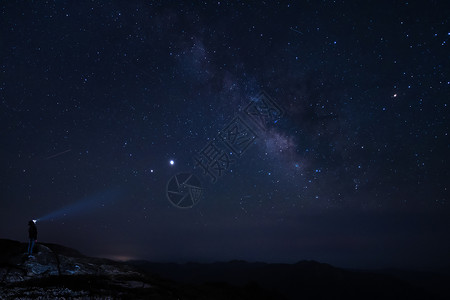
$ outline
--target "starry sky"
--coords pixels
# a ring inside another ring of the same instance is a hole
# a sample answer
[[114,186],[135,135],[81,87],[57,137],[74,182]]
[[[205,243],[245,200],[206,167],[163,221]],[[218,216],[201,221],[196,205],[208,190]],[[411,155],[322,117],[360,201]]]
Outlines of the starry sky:
[[[449,143],[448,98],[450,90],[449,57],[450,31],[450,8],[446,1],[263,1],[196,1],[192,3],[157,1],[0,1],[0,237],[27,242],[27,221],[38,218],[39,241],[63,244],[91,256],[169,262],[242,260],[293,263],[308,258],[342,267],[369,268],[385,267],[436,268],[450,265]],[[198,191],[190,208],[179,208],[170,201],[175,175],[193,174],[194,185],[180,187],[180,194]],[[257,109],[260,123],[249,114],[249,106]]]

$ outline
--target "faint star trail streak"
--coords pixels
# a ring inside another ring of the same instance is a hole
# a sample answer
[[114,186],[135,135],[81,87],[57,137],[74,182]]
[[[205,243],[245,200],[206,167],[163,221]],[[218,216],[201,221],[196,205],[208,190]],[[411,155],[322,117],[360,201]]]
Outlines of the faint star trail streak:
[[68,149],[68,150],[61,152],[58,153],[53,155],[46,158],[45,158],[46,160],[57,157],[58,156],[62,155],[71,151],[71,149]]

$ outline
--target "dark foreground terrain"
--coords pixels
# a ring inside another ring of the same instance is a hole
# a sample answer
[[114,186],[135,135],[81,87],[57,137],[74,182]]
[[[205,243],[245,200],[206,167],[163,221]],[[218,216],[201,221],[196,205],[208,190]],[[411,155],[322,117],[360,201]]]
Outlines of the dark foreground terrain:
[[448,286],[450,282],[448,274],[407,272],[394,271],[374,272],[352,271],[335,268],[329,265],[310,261],[303,261],[296,264],[271,264],[236,261],[225,263],[203,264],[167,264],[136,261],[121,263],[105,259],[91,258],[84,256],[75,250],[54,244],[38,244],[33,259],[26,255],[26,244],[9,240],[0,239],[0,299],[259,299],[426,299],[450,299]]

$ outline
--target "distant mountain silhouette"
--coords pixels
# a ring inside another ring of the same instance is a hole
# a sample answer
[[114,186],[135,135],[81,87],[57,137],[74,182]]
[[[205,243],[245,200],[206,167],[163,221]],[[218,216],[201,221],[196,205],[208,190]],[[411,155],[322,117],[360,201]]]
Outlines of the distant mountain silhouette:
[[105,259],[87,257],[72,249],[54,244],[37,244],[34,256],[29,258],[27,252],[27,244],[10,240],[0,239],[0,299],[142,299],[235,299],[239,300],[250,299],[260,299],[265,300],[284,299],[278,294],[269,292],[256,286],[239,287],[224,283],[190,285],[163,279],[149,275],[128,264]]
[[168,263],[154,263],[146,261],[130,261],[125,263],[104,259],[87,257],[73,249],[55,244],[37,244],[36,252],[31,259],[26,253],[27,245],[16,241],[0,239],[0,299],[37,299],[71,299],[201,299],[256,299],[260,300],[281,299],[450,299],[448,289],[449,275],[442,274],[388,270],[374,272],[346,270],[313,261],[301,261],[295,264],[283,264],[251,263],[239,260],[207,264],[191,263],[182,264]]
[[128,263],[137,267],[149,274],[189,284],[198,284],[216,282],[224,282],[238,286],[255,286],[279,293],[287,299],[450,299],[450,292],[446,283],[450,282],[450,276],[443,274],[403,271],[403,273],[390,271],[361,271],[336,268],[330,265],[313,261],[301,261],[295,264],[281,264],[251,263],[242,261],[219,262],[210,264],[188,263],[184,264],[164,263],[154,263],[143,261],[132,261]]

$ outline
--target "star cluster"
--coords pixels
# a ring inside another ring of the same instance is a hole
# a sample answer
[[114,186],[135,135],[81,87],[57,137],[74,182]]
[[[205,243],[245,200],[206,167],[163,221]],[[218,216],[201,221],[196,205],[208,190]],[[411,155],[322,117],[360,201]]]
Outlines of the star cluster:
[[[154,1],[30,1],[2,1],[0,13],[0,114],[1,208],[0,235],[19,240],[27,220],[55,211],[105,190],[119,188],[123,192],[112,201],[101,201],[99,208],[79,215],[38,223],[42,239],[78,248],[88,254],[179,261],[237,259],[292,262],[302,259],[315,259],[343,266],[429,266],[439,264],[448,252],[449,176],[448,100],[450,81],[448,70],[449,8],[442,2],[418,3],[399,1],[394,3],[326,1],[277,2],[213,1],[171,4]],[[196,166],[195,157],[261,92],[267,93],[283,111],[283,115],[264,130],[252,127],[256,137],[241,155],[229,150],[233,163],[215,183]],[[166,199],[167,180],[179,172],[196,172],[204,189],[202,200],[189,210],[177,209]],[[435,254],[432,258],[420,259],[422,253]],[[414,244],[418,250],[402,254]]]

